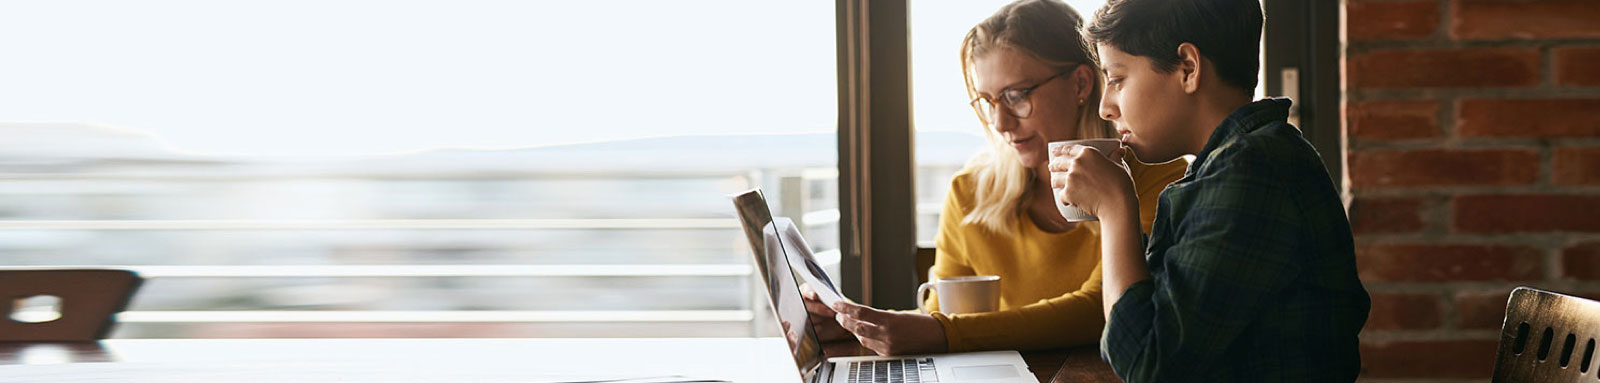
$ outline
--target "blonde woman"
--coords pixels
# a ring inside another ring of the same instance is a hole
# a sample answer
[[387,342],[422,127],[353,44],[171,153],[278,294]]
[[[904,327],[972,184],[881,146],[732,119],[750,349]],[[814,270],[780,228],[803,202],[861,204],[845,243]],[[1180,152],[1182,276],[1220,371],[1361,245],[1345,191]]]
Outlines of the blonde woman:
[[[1082,19],[1074,9],[1058,0],[1021,0],[1005,6],[970,30],[959,49],[966,85],[990,146],[955,176],[942,211],[935,263],[929,273],[935,278],[975,275],[1000,275],[1002,290],[999,311],[974,314],[938,313],[936,296],[928,299],[933,314],[886,311],[850,303],[827,307],[808,292],[808,307],[825,341],[855,337],[865,347],[884,355],[1005,349],[1028,350],[1097,344],[1105,321],[1102,317],[1099,226],[1094,222],[1068,223],[1058,212],[1049,180],[1047,142],[1063,140],[1113,137],[1114,129],[1097,114],[1103,83],[1092,51],[1080,35]],[[1130,159],[1128,163],[1139,195],[1142,224],[1147,232],[1154,217],[1156,194],[1184,174],[1186,163],[1180,160],[1160,165],[1144,165]]]

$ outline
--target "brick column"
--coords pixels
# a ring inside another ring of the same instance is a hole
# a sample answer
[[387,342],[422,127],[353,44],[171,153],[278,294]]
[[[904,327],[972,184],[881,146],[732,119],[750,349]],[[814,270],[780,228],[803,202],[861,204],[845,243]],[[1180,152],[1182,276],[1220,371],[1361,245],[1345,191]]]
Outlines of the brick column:
[[[1362,335],[1363,381],[1488,381],[1508,293],[1516,285],[1529,285],[1579,295],[1600,297],[1600,0],[1346,0],[1346,125],[1348,181],[1354,199],[1350,209],[1361,277],[1374,298],[1372,313]],[[1600,328],[1578,338],[1600,337]]]

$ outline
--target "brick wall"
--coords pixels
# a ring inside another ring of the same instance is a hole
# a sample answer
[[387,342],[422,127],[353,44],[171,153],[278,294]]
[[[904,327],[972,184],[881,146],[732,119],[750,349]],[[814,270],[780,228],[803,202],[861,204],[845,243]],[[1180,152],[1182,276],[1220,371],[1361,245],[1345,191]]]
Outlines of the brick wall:
[[1363,381],[1488,381],[1508,292],[1516,285],[1528,285],[1587,296],[1600,296],[1600,0],[1346,0],[1346,114],[1347,162],[1359,271],[1373,298],[1373,312],[1362,335]]

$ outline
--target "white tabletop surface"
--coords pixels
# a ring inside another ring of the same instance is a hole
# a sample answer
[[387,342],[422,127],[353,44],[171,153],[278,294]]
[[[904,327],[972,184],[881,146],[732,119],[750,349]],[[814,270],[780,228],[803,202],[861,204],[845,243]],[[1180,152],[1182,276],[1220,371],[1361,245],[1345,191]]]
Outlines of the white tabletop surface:
[[566,382],[663,376],[741,382],[798,382],[799,376],[782,338],[539,339],[116,339],[94,344],[33,344],[0,346],[0,382]]

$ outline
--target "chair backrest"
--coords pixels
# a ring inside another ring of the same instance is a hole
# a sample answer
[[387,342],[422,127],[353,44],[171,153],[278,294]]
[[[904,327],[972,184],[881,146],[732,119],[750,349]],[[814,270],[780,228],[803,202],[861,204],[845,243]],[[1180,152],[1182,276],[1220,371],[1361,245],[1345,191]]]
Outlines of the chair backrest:
[[[0,270],[0,341],[15,342],[76,342],[102,339],[109,335],[115,324],[115,314],[125,309],[134,293],[142,283],[142,278],[132,271],[103,269],[53,269],[49,270]],[[51,302],[53,307],[20,307],[26,302],[41,299]]]
[[1600,362],[1595,362],[1596,338],[1600,336],[1600,303],[1592,300],[1526,287],[1518,287],[1511,294],[1501,332],[1492,382],[1549,382],[1600,381],[1596,376],[1600,373]]

